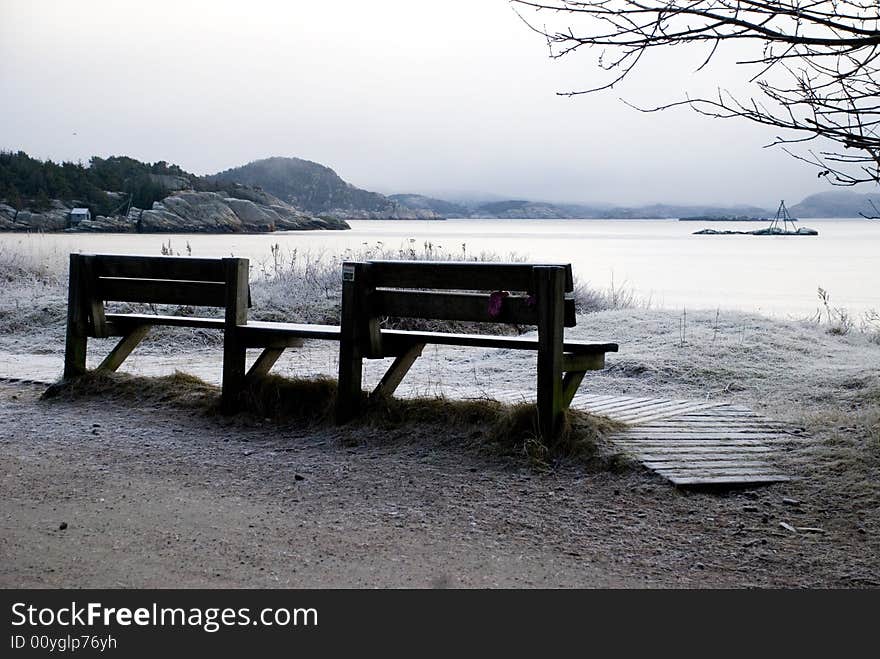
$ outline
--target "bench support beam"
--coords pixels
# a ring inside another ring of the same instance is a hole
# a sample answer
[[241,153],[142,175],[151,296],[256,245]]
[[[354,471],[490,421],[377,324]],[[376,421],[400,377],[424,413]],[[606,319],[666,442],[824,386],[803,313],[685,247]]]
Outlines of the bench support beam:
[[247,372],[246,379],[250,380],[266,376],[272,367],[277,361],[283,353],[285,349],[284,347],[270,347],[264,349]]
[[392,395],[396,390],[410,369],[417,359],[421,354],[426,344],[415,344],[403,353],[397,356],[377,386],[372,393],[372,396],[383,395]]
[[146,325],[141,325],[133,328],[123,337],[99,365],[96,370],[110,372],[115,372],[135,348],[149,332],[150,327]]
[[563,355],[562,366],[563,372],[572,372],[594,370],[602,370],[605,366],[605,355],[603,351],[599,353],[589,354],[566,353]]
[[586,371],[573,371],[565,373],[563,378],[562,389],[563,409],[568,409],[574,396],[586,374]]

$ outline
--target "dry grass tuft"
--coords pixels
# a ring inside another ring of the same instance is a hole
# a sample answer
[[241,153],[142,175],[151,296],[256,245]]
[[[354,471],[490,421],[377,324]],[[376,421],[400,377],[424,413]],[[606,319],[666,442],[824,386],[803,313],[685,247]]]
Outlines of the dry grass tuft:
[[80,398],[100,397],[115,400],[136,401],[143,404],[152,405],[164,404],[211,412],[216,411],[219,400],[219,388],[191,375],[178,371],[170,375],[159,377],[143,377],[120,373],[89,371],[82,376],[53,384],[42,394],[42,399],[52,399],[69,400]]
[[[364,394],[364,414],[350,424],[353,429],[368,427],[381,430],[397,430],[419,426],[438,437],[450,436],[451,442],[503,456],[524,459],[541,469],[565,460],[575,460],[603,469],[618,470],[627,463],[610,449],[606,437],[624,425],[605,418],[574,410],[567,411],[560,432],[551,442],[541,441],[537,431],[537,410],[534,404],[507,405],[491,399],[452,400],[443,397],[406,399],[383,396],[369,398]],[[115,401],[136,401],[142,405],[183,407],[209,414],[219,413],[220,389],[182,371],[163,377],[142,377],[125,374],[90,371],[85,375],[53,385],[43,394],[43,399],[73,400],[100,396]],[[309,426],[332,426],[337,393],[336,381],[330,378],[292,379],[271,375],[251,382],[242,396],[243,413],[281,423],[292,422]]]
[[327,377],[321,377],[313,379],[290,379],[275,375],[269,375],[250,382],[243,395],[243,409],[248,413],[278,421],[296,421],[310,425],[332,423],[337,393],[337,384],[335,380]]
[[454,426],[474,428],[471,437],[475,444],[499,454],[525,458],[535,466],[546,467],[562,460],[572,459],[610,466],[616,458],[608,453],[606,436],[624,426],[614,421],[575,410],[566,410],[558,435],[548,442],[539,437],[537,409],[534,404],[507,405],[490,399],[452,400],[443,397],[406,399],[387,397],[376,397],[367,402],[365,413],[360,422],[385,427],[396,427],[414,422],[426,424],[439,428]]

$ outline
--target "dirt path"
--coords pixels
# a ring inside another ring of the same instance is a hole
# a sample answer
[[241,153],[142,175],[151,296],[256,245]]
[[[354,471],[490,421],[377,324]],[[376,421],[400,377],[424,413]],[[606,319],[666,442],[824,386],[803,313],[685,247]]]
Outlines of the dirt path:
[[[143,405],[132,399],[89,398],[70,401],[39,401],[40,387],[0,383],[0,587],[336,586],[583,586],[587,587],[880,586],[876,511],[861,511],[855,502],[846,510],[808,481],[729,493],[681,492],[642,470],[591,473],[576,464],[543,475],[526,466],[464,447],[468,438],[449,428],[415,427],[400,431],[311,429],[210,416],[172,405]],[[779,523],[823,528],[823,533],[789,533]]]
[[[735,402],[808,430],[814,441],[787,456],[786,472],[800,480],[775,486],[728,492],[683,492],[639,468],[612,474],[569,464],[544,475],[523,464],[475,450],[473,428],[414,425],[397,430],[308,428],[210,416],[181,405],[104,396],[67,401],[40,401],[41,386],[0,382],[0,586],[479,586],[880,587],[880,345],[859,335],[837,336],[816,325],[777,321],[735,313],[689,312],[686,340],[682,340],[680,319],[674,312],[629,310],[592,314],[580,320],[574,338],[614,337],[623,346],[604,371],[589,375],[585,391]],[[400,393],[444,393],[454,398],[533,389],[534,367],[530,356],[501,350],[477,352],[456,348],[432,351],[417,363]],[[133,372],[154,375],[182,368],[215,383],[219,378],[219,349],[182,336],[141,347],[125,365]],[[51,335],[5,333],[0,338],[0,375],[52,380],[60,373],[62,341],[57,327]],[[276,371],[301,376],[335,373],[335,347],[317,342],[286,353]],[[369,364],[367,382],[379,378],[381,364]],[[791,532],[781,524],[822,530]]]

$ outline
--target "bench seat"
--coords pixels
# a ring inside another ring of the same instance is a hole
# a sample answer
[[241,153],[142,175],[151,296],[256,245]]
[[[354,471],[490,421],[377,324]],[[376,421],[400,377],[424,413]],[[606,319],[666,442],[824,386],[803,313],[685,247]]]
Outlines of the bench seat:
[[287,345],[296,346],[301,339],[312,339],[340,341],[340,327],[332,325],[306,324],[264,321],[249,321],[244,325],[237,326],[237,333],[246,347],[279,347]]
[[110,313],[105,317],[113,335],[124,334],[133,327],[145,325],[154,326],[166,326],[206,328],[224,330],[224,318],[218,318],[149,314],[130,313],[120,314]]
[[[381,330],[382,345],[391,355],[399,353],[403,347],[420,344],[434,344],[538,351],[538,337],[452,333],[399,330]],[[614,343],[593,341],[563,341],[563,351],[578,354],[595,354],[618,351],[618,345]]]

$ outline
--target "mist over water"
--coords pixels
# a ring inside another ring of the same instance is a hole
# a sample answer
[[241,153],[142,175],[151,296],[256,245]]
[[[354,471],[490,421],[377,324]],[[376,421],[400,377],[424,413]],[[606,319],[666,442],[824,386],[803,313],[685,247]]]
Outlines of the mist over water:
[[[818,286],[829,291],[832,304],[859,315],[870,309],[880,310],[880,266],[876,248],[880,232],[879,221],[857,220],[811,220],[799,223],[819,230],[819,237],[729,236],[691,235],[705,224],[670,220],[466,220],[428,221],[351,221],[352,231],[332,232],[318,231],[228,235],[180,234],[0,234],[0,248],[26,252],[54,267],[63,267],[69,252],[120,253],[159,255],[169,242],[174,252],[186,256],[188,244],[193,256],[216,257],[233,255],[251,258],[253,273],[272,266],[271,246],[278,244],[287,259],[294,250],[336,258],[371,249],[420,250],[427,242],[435,250],[466,259],[485,251],[503,256],[514,254],[532,261],[571,262],[578,281],[599,288],[615,287],[633,290],[639,298],[660,309],[736,309],[774,316],[802,318],[814,314],[819,306]],[[714,228],[751,230],[763,224],[726,222]]]

